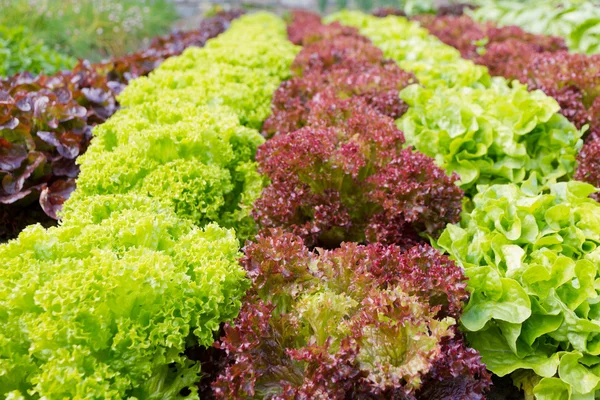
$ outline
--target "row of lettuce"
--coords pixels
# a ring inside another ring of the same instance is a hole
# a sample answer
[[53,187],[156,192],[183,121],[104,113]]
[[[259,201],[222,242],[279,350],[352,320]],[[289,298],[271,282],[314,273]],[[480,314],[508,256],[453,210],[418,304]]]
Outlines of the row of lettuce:
[[236,321],[225,325],[225,334],[217,345],[226,351],[225,366],[213,382],[214,395],[224,399],[257,398],[399,398],[414,399],[447,398],[483,398],[492,381],[476,351],[466,345],[457,325],[467,296],[463,272],[455,263],[430,246],[421,234],[438,235],[447,223],[458,221],[464,193],[454,184],[458,176],[447,176],[431,158],[404,146],[406,140],[393,122],[406,111],[406,105],[397,96],[399,90],[416,81],[415,76],[402,70],[355,29],[337,24],[323,25],[318,15],[296,12],[287,31],[291,40],[304,46],[291,65],[292,79],[282,83],[273,96],[272,113],[263,126],[263,134],[269,138],[257,151],[258,170],[270,179],[256,203],[253,214],[262,232],[246,247],[242,263],[253,283]]
[[[194,48],[164,63],[148,78],[138,78],[121,93],[120,102],[126,107],[94,131],[96,136],[87,153],[79,161],[82,171],[72,198],[65,205],[61,226],[45,230],[38,225],[28,228],[16,239],[0,247],[4,266],[0,271],[0,393],[7,398],[92,398],[103,399],[198,398],[200,365],[188,351],[198,346],[210,346],[221,322],[236,316],[249,283],[239,263],[239,240],[253,228],[244,229],[250,208],[263,183],[252,160],[258,145],[265,141],[253,127],[268,115],[271,95],[281,80],[289,77],[289,67],[298,49],[286,39],[285,23],[274,16],[260,13],[236,20],[228,31],[202,48]],[[217,221],[226,226],[240,226],[239,235],[208,221]]]
[[568,52],[565,43],[561,38],[529,34],[514,26],[498,27],[492,23],[479,23],[465,15],[458,17],[439,17],[427,16],[418,18],[420,23],[441,40],[458,49],[465,58],[471,59],[476,63],[487,67],[490,73],[495,76],[501,76],[509,80],[515,80],[527,85],[528,90],[540,90],[557,101],[560,107],[560,112],[579,129],[585,128],[586,143],[579,155],[576,178],[600,186],[600,170],[597,164],[600,148],[598,137],[600,126],[600,100],[598,96],[599,69],[600,61],[599,55],[588,55]]
[[528,91],[524,85],[497,77],[491,78],[486,69],[462,58],[457,50],[444,45],[413,22],[391,16],[382,20],[356,13],[346,13],[333,17],[346,24],[356,26],[391,58],[407,71],[412,71],[425,87],[414,85],[403,90],[399,96],[410,105],[408,111],[396,124],[403,130],[408,144],[436,159],[438,165],[461,176],[459,183],[471,200],[467,201],[460,225],[449,225],[435,244],[450,255],[466,272],[470,297],[460,322],[470,344],[479,351],[489,370],[501,376],[511,373],[516,384],[538,399],[560,399],[593,398],[600,385],[599,360],[596,346],[598,327],[596,282],[597,278],[600,205],[588,196],[596,191],[592,185],[572,180],[577,152],[580,148],[582,131],[577,129],[560,114],[558,103],[538,90]]
[[[232,19],[239,16],[241,12],[223,11],[213,17],[203,20],[197,29],[155,38],[149,47],[136,53],[95,64],[82,61],[69,70],[62,70],[53,74],[34,76],[29,73],[16,74],[0,81],[0,175],[2,179],[0,190],[0,240],[4,241],[15,236],[28,224],[39,222],[49,225],[55,224],[58,210],[74,189],[79,169],[75,162],[76,158],[85,152],[89,144],[92,127],[105,121],[120,107],[117,97],[130,80],[147,74],[158,66],[164,59],[179,54],[188,46],[203,46],[205,42],[226,29]],[[27,51],[22,49],[19,54],[24,55]]]

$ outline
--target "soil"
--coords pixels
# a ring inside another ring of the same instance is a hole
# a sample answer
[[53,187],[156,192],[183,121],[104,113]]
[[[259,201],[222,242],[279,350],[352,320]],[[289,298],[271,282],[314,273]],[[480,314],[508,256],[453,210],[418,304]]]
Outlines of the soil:
[[492,377],[493,385],[491,392],[487,395],[487,400],[524,400],[524,393],[515,387],[510,376],[500,377]]

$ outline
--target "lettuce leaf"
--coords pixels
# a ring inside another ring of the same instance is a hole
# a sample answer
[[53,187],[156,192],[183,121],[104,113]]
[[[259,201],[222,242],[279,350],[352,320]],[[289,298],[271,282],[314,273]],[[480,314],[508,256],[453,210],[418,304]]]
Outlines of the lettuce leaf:
[[68,219],[69,208],[78,206],[80,199],[91,195],[116,193],[136,193],[150,196],[172,206],[180,217],[189,219],[199,226],[216,221],[222,226],[236,229],[238,236],[245,239],[255,232],[254,221],[250,215],[253,202],[258,198],[265,182],[258,174],[254,158],[257,148],[265,139],[255,130],[241,126],[235,114],[228,108],[216,106],[197,107],[189,104],[173,105],[149,102],[138,106],[122,110],[95,130],[95,138],[87,153],[78,159],[82,173],[77,181],[78,189],[66,204],[63,219]]

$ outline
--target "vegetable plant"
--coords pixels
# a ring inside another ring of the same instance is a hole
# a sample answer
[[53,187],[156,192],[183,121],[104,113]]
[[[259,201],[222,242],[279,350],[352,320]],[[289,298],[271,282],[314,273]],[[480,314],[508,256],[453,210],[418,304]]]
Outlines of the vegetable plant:
[[482,89],[456,88],[438,91],[413,85],[402,91],[401,96],[409,106],[409,110],[398,123],[405,134],[408,143],[425,154],[435,158],[439,165],[449,173],[456,172],[460,177],[460,186],[471,195],[475,194],[479,185],[514,182],[518,183],[528,179],[533,173],[543,183],[569,179],[574,172],[576,155],[582,144],[581,138],[582,132],[569,123],[564,116],[556,113],[560,108],[555,100],[540,91],[528,92],[526,87],[515,82],[510,88],[503,79],[494,78],[491,87]]
[[394,125],[394,121],[389,115],[396,116],[406,109],[398,99],[398,90],[415,78],[383,58],[383,54],[354,29],[342,28],[339,24],[319,25],[312,21],[313,29],[305,29],[304,21],[310,18],[302,12],[288,30],[292,36],[307,45],[298,54],[291,67],[296,77],[282,84],[273,97],[273,113],[262,127],[265,135],[276,135],[259,148],[257,155],[259,170],[272,181],[255,204],[254,216],[261,227],[282,227],[302,236],[308,245],[334,248],[344,241],[395,243],[405,247],[421,241],[421,234],[435,235],[447,222],[458,221],[463,192],[454,185],[457,176],[449,177],[433,163],[432,159],[410,149],[403,149],[404,136]]
[[426,244],[404,251],[395,246],[346,244],[335,250],[310,252],[300,237],[275,229],[263,233],[247,248],[242,262],[253,282],[253,288],[245,299],[239,317],[225,328],[226,334],[219,345],[226,351],[231,362],[213,384],[217,398],[366,398],[385,397],[408,399],[428,399],[432,396],[483,399],[490,384],[489,377],[476,352],[466,346],[461,334],[453,327],[467,296],[461,268]]
[[200,365],[189,360],[183,353],[187,346],[194,344],[210,345],[221,321],[233,318],[238,312],[247,284],[244,273],[238,264],[238,243],[234,234],[213,224],[199,230],[147,196],[121,195],[104,195],[85,198],[77,208],[69,211],[64,225],[46,230],[37,225],[25,230],[18,239],[0,247],[4,266],[0,273],[1,288],[0,313],[1,358],[0,395],[15,399],[30,395],[37,398],[76,397],[113,399],[130,398],[194,398]]
[[31,32],[22,26],[18,26],[11,28],[3,26],[0,29],[0,78],[11,76],[20,72],[29,72],[33,74],[38,74],[42,73],[53,74],[61,70],[69,69],[76,64],[76,60],[53,50],[44,44],[42,41],[34,39]]
[[473,198],[474,208],[459,225],[449,225],[437,242],[437,246],[445,251],[466,271],[470,299],[460,320],[470,344],[479,351],[488,369],[501,377],[511,373],[516,384],[538,399],[575,398],[592,398],[600,386],[597,351],[599,325],[597,310],[598,293],[595,287],[597,276],[600,204],[588,197],[597,190],[591,185],[576,181],[556,183],[545,189],[536,185],[535,178],[521,184],[492,185]]

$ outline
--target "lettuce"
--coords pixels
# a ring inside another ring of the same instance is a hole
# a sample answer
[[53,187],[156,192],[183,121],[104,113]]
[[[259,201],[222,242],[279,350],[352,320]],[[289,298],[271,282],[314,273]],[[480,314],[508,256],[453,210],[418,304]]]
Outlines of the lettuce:
[[385,56],[396,61],[401,68],[415,74],[419,82],[427,87],[457,87],[468,86],[479,87],[489,85],[490,76],[484,67],[476,65],[472,61],[463,59],[457,50],[443,43],[415,22],[409,21],[403,17],[389,16],[385,18],[379,18],[358,12],[344,11],[329,16],[326,20],[331,21],[336,20],[343,24],[357,27],[363,35],[367,37],[382,50]]
[[[169,59],[148,77],[135,80],[124,90],[119,99],[122,105],[129,107],[151,101],[160,101],[164,104],[170,103],[175,105],[183,102],[196,105],[222,105],[230,107],[238,116],[242,124],[259,130],[270,112],[270,101],[281,80],[290,78],[290,65],[299,49],[286,40],[286,28],[282,20],[266,13],[257,13],[232,22],[230,28],[215,41],[209,41],[203,49],[191,48],[185,51],[181,56]],[[240,46],[240,37],[243,37],[244,46]]]
[[308,18],[304,12],[290,29],[296,39],[308,43],[298,54],[291,67],[296,77],[282,84],[273,97],[273,113],[265,123],[262,133],[274,136],[257,150],[257,160],[260,169],[271,181],[255,204],[254,217],[262,228],[283,228],[302,237],[307,245],[334,248],[344,241],[391,243],[406,247],[422,241],[421,234],[436,235],[447,223],[458,221],[462,204],[463,193],[455,184],[456,176],[448,177],[430,158],[410,149],[402,149],[404,137],[391,118],[407,110],[398,97],[398,90],[412,81],[414,76],[403,71],[389,60],[383,60],[383,53],[355,30],[336,23],[314,26],[309,30],[297,25]]
[[580,130],[588,125],[587,137],[594,141],[600,134],[600,100],[598,100],[597,77],[598,64],[600,55],[590,55],[568,52],[563,38],[531,34],[515,26],[496,27],[492,22],[477,22],[464,15],[459,18],[424,16],[418,19],[432,33],[446,43],[459,49],[464,57],[474,60],[478,64],[486,66],[492,76],[501,76],[511,81],[515,79],[528,86],[529,91],[538,89],[555,99],[561,107],[560,112]]
[[[254,200],[258,197],[264,185],[263,180],[258,174],[253,160],[257,147],[265,141],[257,131],[241,126],[235,114],[227,108],[216,106],[199,107],[184,103],[177,106],[159,103],[148,103],[120,111],[104,124],[95,129],[95,138],[87,153],[78,159],[81,166],[81,174],[77,182],[78,188],[64,207],[79,207],[79,199],[98,194],[135,193],[152,197],[172,206],[180,217],[188,219],[201,226],[214,221],[225,227],[236,228],[239,237],[247,239],[254,231],[254,223],[250,214]],[[63,218],[68,219],[68,211]]]
[[[597,190],[591,185],[576,181],[551,184],[547,190],[538,187],[534,177],[520,185],[510,184],[489,186],[473,199],[474,209],[465,215],[460,225],[449,225],[437,241],[437,246],[447,252],[464,269],[469,279],[468,289],[471,295],[462,317],[461,322],[471,345],[480,352],[489,370],[501,376],[517,371],[516,381],[539,399],[559,399],[592,398],[595,391],[600,389],[600,363],[598,291],[597,267],[600,257],[597,245],[600,241],[600,204],[587,197]],[[540,378],[525,378],[520,370],[529,370]]]
[[365,246],[347,242],[335,250],[312,252],[305,247],[301,238],[274,228],[259,235],[256,242],[247,247],[242,262],[253,282],[254,290],[250,291],[238,318],[225,327],[226,334],[219,346],[226,350],[229,361],[213,385],[217,398],[394,398],[403,399],[458,398],[483,399],[490,384],[489,376],[477,353],[465,345],[463,338],[454,328],[456,319],[460,314],[466,295],[463,272],[455,264],[428,245],[419,245],[403,252],[399,247],[376,244]]
[[186,388],[192,393],[200,369],[181,354],[190,341],[210,346],[220,322],[235,317],[248,284],[238,263],[238,244],[234,234],[211,223],[201,230],[178,218],[172,211],[146,196],[128,195],[88,196],[79,206],[86,211],[73,211],[63,226],[46,230],[37,225],[27,228],[18,239],[0,247],[0,256],[5,261],[0,276],[0,394],[16,391],[36,397],[57,398],[151,398],[158,396],[185,398],[177,393]]
[[460,185],[468,194],[473,195],[477,185],[504,183],[518,183],[528,179],[534,172],[542,183],[550,183],[570,177],[574,171],[576,155],[582,144],[581,133],[561,115],[555,113],[560,109],[555,100],[539,91],[528,92],[526,86],[514,82],[510,88],[502,78],[494,78],[489,88],[456,88],[435,90],[413,85],[401,91],[401,98],[409,105],[409,109],[398,122],[398,126],[404,132],[407,142],[425,154],[436,158],[437,163],[449,173],[456,172],[460,177]]
[[462,15],[458,17],[450,16],[439,16],[425,15],[416,17],[419,23],[443,42],[457,49],[461,52],[462,57],[473,60],[479,64],[489,66],[485,63],[481,62],[480,57],[484,57],[492,46],[505,44],[512,48],[515,44],[527,45],[528,54],[514,54],[518,57],[526,57],[531,54],[543,52],[554,52],[568,50],[563,38],[529,33],[516,26],[507,26],[499,27],[491,21],[483,23],[475,21],[466,15]]

